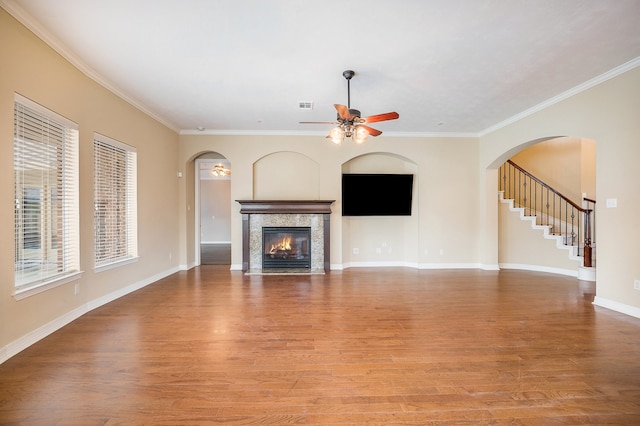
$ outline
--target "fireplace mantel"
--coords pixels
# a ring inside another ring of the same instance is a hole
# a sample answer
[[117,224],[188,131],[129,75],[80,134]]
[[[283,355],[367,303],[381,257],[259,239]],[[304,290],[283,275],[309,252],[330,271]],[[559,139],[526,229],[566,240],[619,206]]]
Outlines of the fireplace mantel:
[[336,200],[236,200],[241,206],[240,214],[253,214],[257,213],[270,214],[275,214],[282,213],[286,214],[293,213],[306,213],[331,214],[331,204]]
[[251,245],[251,224],[250,226],[251,217],[255,215],[264,219],[265,215],[314,215],[322,218],[322,244],[323,248],[320,254],[323,255],[323,264],[319,265],[322,273],[322,267],[324,267],[324,273],[330,269],[330,222],[331,206],[335,200],[236,200],[241,206],[240,213],[242,214],[243,264],[243,272],[262,271],[262,266],[252,265],[250,249]]

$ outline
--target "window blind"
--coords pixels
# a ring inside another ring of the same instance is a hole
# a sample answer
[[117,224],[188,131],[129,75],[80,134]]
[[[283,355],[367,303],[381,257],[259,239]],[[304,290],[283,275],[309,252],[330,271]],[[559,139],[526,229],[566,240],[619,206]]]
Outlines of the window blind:
[[15,287],[20,290],[59,279],[79,271],[78,162],[78,125],[22,96],[16,94],[14,102],[14,204],[15,246]]
[[137,154],[135,148],[99,134],[94,134],[94,241],[95,267],[98,268],[137,257]]

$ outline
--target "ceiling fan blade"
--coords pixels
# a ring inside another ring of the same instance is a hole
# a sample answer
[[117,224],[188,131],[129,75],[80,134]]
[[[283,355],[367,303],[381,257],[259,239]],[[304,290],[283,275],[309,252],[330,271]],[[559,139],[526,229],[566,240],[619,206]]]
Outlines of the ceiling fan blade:
[[365,117],[362,119],[364,123],[370,123],[384,121],[398,119],[400,115],[396,112],[389,112],[387,113],[381,114]]
[[374,136],[374,137],[379,135],[383,132],[365,125],[360,124],[359,127],[365,128],[368,132],[370,136]]
[[344,120],[351,120],[352,118],[348,107],[343,105],[337,104],[333,104],[336,109],[340,118]]

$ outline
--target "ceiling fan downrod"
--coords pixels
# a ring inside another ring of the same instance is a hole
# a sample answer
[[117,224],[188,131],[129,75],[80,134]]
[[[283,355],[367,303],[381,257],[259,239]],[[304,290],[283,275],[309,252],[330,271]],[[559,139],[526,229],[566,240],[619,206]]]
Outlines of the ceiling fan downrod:
[[348,88],[348,97],[347,108],[350,109],[350,82],[351,78],[355,75],[355,72],[352,70],[345,70],[343,73],[344,78],[347,80]]
[[351,109],[350,104],[350,82],[351,78],[356,74],[353,70],[345,70],[343,73],[344,78],[347,80],[348,96],[347,108],[349,112],[349,114],[353,117],[358,117],[358,119],[361,115],[360,111],[355,109]]

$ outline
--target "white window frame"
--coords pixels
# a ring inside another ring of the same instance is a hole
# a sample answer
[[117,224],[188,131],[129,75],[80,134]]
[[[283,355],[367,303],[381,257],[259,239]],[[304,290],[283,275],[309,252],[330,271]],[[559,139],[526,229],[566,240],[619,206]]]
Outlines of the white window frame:
[[96,272],[102,271],[137,261],[138,257],[137,212],[137,153],[136,148],[98,133],[94,133],[94,268]]
[[80,278],[79,221],[79,178],[78,147],[79,143],[78,124],[16,93],[14,99],[14,255],[14,298],[19,300]]

